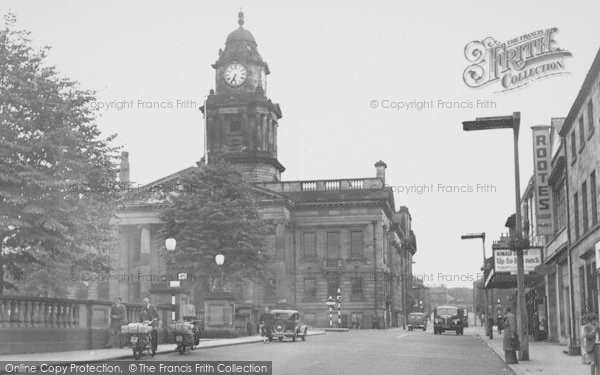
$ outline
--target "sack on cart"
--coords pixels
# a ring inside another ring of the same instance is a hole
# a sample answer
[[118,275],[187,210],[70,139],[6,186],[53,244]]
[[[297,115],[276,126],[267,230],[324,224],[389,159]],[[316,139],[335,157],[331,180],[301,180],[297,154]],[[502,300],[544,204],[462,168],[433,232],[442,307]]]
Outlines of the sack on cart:
[[174,323],[169,323],[169,330],[171,330],[174,334],[181,335],[192,335],[194,327],[194,325],[188,322],[178,322]]
[[130,324],[122,326],[121,328],[121,332],[123,333],[130,334],[134,334],[151,333],[153,329],[154,328],[150,325],[142,323],[130,323]]

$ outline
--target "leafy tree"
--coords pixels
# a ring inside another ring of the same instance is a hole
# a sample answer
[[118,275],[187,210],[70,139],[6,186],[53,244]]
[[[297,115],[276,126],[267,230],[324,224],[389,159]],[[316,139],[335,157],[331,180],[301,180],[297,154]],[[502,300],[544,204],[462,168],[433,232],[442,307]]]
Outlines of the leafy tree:
[[76,270],[87,270],[95,272],[108,272],[109,258],[105,255],[112,242],[112,229],[110,220],[116,208],[118,189],[116,178],[116,148],[109,146],[114,136],[103,139],[94,121],[94,112],[90,103],[95,100],[92,92],[79,89],[77,83],[59,76],[55,67],[44,64],[48,47],[38,50],[32,47],[28,32],[15,29],[16,16],[9,14],[4,17],[5,26],[0,32],[0,294],[7,290],[16,290],[18,282],[25,277],[24,267],[31,263],[46,264],[47,260],[69,264]]
[[264,281],[267,270],[268,257],[265,251],[265,238],[267,228],[259,213],[250,188],[236,167],[224,161],[217,161],[195,168],[180,179],[180,193],[171,196],[170,202],[161,214],[161,219],[165,222],[164,233],[165,237],[173,236],[177,241],[176,251],[168,257],[170,268],[179,271],[186,271],[202,277],[196,282],[201,282],[203,275],[211,284],[218,275],[214,258],[216,254],[221,253],[226,257],[222,272],[229,281],[251,280],[259,282]]

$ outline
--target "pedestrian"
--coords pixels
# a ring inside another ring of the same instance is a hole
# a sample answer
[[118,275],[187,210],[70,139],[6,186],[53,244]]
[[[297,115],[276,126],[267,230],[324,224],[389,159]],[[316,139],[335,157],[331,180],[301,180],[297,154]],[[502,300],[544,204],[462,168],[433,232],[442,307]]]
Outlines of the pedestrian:
[[127,314],[126,307],[122,303],[121,297],[117,297],[114,304],[111,306],[110,311],[109,336],[109,342],[106,348],[118,347],[123,349],[123,345],[121,339],[121,326],[128,324],[127,323]]
[[502,334],[504,324],[503,319],[500,312],[499,311],[497,321],[497,325],[498,333],[501,334]]
[[249,321],[247,321],[247,334],[248,336],[252,336],[253,334],[252,323]]
[[263,337],[263,342],[265,343],[268,341],[266,340],[271,341],[272,337],[272,332],[273,316],[268,306],[266,307],[265,308],[264,313],[260,316],[259,321],[261,325],[261,334]]
[[158,334],[157,330],[159,325],[159,316],[158,311],[155,306],[150,304],[150,301],[148,297],[143,298],[143,305],[140,312],[140,321],[143,322],[149,321],[153,328],[153,330],[151,334],[152,338],[152,347],[155,351],[157,348],[158,338]]
[[505,355],[505,363],[510,364],[514,364],[518,362],[516,351],[520,350],[520,346],[519,337],[517,331],[517,323],[515,315],[512,313],[510,308],[506,308],[506,312],[504,318],[504,330],[503,347]]
[[583,364],[590,364],[590,375],[596,375],[600,374],[599,358],[596,354],[595,345],[599,331],[598,318],[593,312],[583,315],[582,324],[584,324],[583,347],[585,351],[583,354]]

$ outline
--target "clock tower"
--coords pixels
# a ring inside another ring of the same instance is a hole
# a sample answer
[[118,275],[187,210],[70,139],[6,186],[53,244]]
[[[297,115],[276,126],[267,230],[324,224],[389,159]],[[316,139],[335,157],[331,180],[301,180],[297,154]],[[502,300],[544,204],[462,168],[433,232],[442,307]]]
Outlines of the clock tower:
[[260,55],[257,49],[257,44],[252,34],[244,28],[244,15],[241,10],[238,15],[239,27],[227,36],[225,50],[219,50],[218,60],[212,66],[215,70],[216,91],[212,90],[207,98],[205,111],[206,119],[207,156],[209,161],[217,159],[224,159],[239,165],[249,182],[267,182],[280,181],[281,174],[285,169],[277,159],[277,132],[278,122],[282,115],[279,105],[271,101],[266,95],[267,84],[266,77],[270,72],[267,64]]

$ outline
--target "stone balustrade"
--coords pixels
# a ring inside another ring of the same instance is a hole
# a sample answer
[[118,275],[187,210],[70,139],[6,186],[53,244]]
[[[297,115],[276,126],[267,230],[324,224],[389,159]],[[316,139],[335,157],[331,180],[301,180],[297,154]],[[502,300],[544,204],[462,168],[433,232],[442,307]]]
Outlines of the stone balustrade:
[[325,191],[356,190],[384,190],[384,186],[382,180],[379,178],[356,178],[354,179],[320,180],[302,181],[289,181],[279,182],[257,183],[255,185],[263,187],[272,191],[285,193],[302,192]]
[[[11,354],[35,352],[78,350],[100,348],[104,347],[108,341],[108,328],[110,320],[110,308],[113,302],[109,301],[51,298],[1,295],[0,300],[0,354]],[[164,325],[158,336],[161,342],[167,341],[168,337],[166,322],[170,319],[171,313],[176,306],[160,304],[157,308]],[[138,321],[142,305],[138,304],[125,304],[129,322]]]

